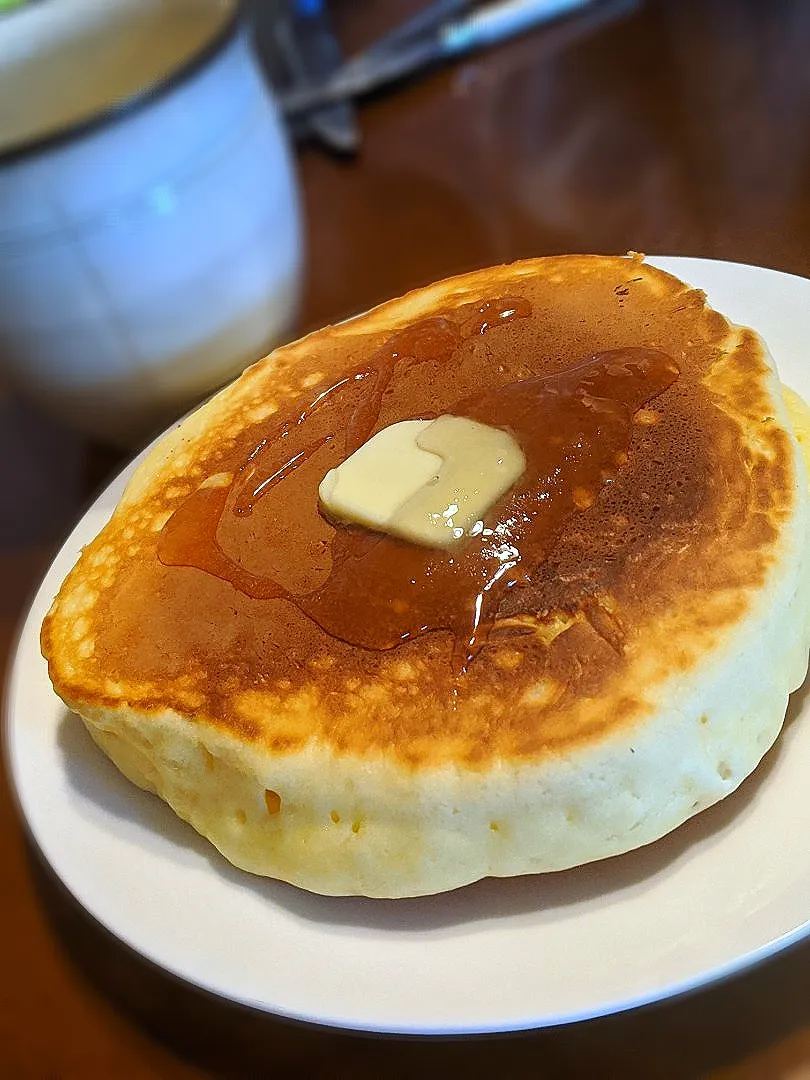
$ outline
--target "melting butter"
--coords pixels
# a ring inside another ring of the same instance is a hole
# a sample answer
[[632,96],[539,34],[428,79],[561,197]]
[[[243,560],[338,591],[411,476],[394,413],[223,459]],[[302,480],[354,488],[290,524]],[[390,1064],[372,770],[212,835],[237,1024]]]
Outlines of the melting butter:
[[323,508],[330,517],[340,521],[357,523],[376,530],[388,531],[388,524],[398,509],[422,487],[436,477],[442,465],[442,457],[419,448],[417,438],[420,432],[431,425],[430,420],[410,420],[394,424],[380,431],[361,446],[339,466],[326,474],[319,487],[319,495]]
[[337,468],[326,474],[318,490],[324,512],[333,519],[360,525],[430,547],[444,547],[481,528],[482,517],[517,481],[527,467],[524,453],[509,432],[463,417],[444,415],[433,421],[417,420],[401,421],[378,432]]

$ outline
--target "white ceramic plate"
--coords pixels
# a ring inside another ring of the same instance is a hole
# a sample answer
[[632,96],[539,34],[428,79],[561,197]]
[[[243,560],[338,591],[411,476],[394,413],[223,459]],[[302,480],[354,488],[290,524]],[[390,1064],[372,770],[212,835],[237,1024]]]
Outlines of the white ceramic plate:
[[[398,901],[323,898],[236,871],[156,798],[139,791],[119,776],[53,694],[38,648],[38,630],[48,605],[81,548],[103,525],[124,485],[129,469],[94,504],[60,552],[35,599],[19,641],[7,701],[7,750],[22,812],[43,855],[78,901],[116,936],[160,966],[216,994],[281,1015],[358,1029],[413,1033],[460,1033],[516,1030],[579,1020],[661,999],[735,972],[805,936],[810,926],[810,794],[805,770],[810,751],[810,700],[794,694],[785,733],[752,778],[737,793],[647,849],[565,873],[501,881],[491,880],[436,898]],[[810,398],[810,281],[749,266],[675,258],[650,260],[707,291],[711,302],[734,319],[758,328],[769,343],[785,381]]]

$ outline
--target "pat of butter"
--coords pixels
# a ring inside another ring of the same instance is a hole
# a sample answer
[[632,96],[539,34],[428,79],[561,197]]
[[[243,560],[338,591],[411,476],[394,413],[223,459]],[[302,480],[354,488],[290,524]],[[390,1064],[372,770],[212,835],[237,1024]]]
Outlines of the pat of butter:
[[338,520],[358,523],[377,530],[387,530],[388,523],[402,505],[438,474],[442,464],[441,457],[418,447],[416,440],[420,432],[432,424],[430,420],[410,420],[394,424],[378,432],[341,464],[327,473],[319,487],[319,497],[327,513]]
[[524,454],[510,433],[466,418],[444,415],[433,421],[415,420],[398,422],[377,433],[337,468],[326,474],[318,490],[323,508],[330,517],[394,535],[423,545],[443,547],[461,538],[478,524],[493,504],[514,484],[526,468]]

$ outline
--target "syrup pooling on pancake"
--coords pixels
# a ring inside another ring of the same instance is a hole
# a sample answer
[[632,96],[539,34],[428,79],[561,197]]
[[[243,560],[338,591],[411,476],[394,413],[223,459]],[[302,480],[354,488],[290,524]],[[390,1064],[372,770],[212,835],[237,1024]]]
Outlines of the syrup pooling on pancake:
[[[334,638],[370,649],[386,650],[430,631],[443,630],[454,634],[457,667],[463,670],[484,644],[507,592],[531,584],[533,572],[542,564],[567,518],[591,505],[626,460],[635,412],[674,383],[679,369],[666,354],[651,348],[613,349],[557,375],[528,378],[463,398],[448,412],[511,431],[527,458],[525,475],[467,538],[441,552],[351,526],[337,526],[332,539],[330,572],[319,588],[296,594],[271,576],[253,574],[224,552],[217,540],[217,527],[228,508],[239,517],[249,515],[256,502],[279,486],[303,463],[334,439],[343,438],[346,457],[374,433],[384,395],[399,364],[446,364],[463,338],[483,333],[497,321],[530,314],[526,301],[492,300],[429,319],[396,334],[374,353],[368,365],[320,392],[294,422],[285,423],[255,448],[230,485],[202,487],[179,507],[161,533],[157,556],[164,565],[193,566],[226,581],[254,600],[288,600]],[[359,396],[345,428],[310,438],[306,422],[333,397],[351,391]]]
[[[374,352],[366,365],[322,390],[296,419],[294,425],[284,423],[274,436],[263,439],[254,449],[237,477],[238,490],[233,507],[236,514],[250,513],[258,500],[272,489],[278,481],[301,464],[335,434],[330,434],[284,458],[285,440],[318,410],[329,404],[336,394],[360,387],[361,393],[346,427],[344,457],[348,457],[371,436],[379,418],[383,397],[397,368],[403,364],[446,363],[462,340],[486,333],[491,327],[531,315],[531,306],[524,297],[494,299],[461,306],[449,317],[439,316],[423,320],[396,333]],[[272,462],[269,473],[267,464],[261,460],[267,454]],[[262,464],[266,475],[260,480]]]

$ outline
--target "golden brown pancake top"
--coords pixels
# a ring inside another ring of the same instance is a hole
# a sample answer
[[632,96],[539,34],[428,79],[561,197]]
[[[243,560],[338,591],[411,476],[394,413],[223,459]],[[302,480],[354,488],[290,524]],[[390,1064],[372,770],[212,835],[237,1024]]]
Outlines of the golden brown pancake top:
[[[703,295],[634,260],[569,257],[499,268],[444,282],[290,346],[255,366],[193,421],[187,441],[143,467],[136,489],[80,561],[42,635],[57,690],[76,702],[174,709],[280,751],[299,749],[313,736],[341,752],[391,754],[413,765],[453,760],[476,766],[500,757],[537,758],[643,718],[666,675],[685,669],[743,615],[772,558],[780,521],[792,511],[793,445],[773,416],[770,377],[758,339],[706,308]],[[613,349],[624,358],[662,354],[672,374],[632,404],[626,449],[599,465],[599,484],[567,508],[517,587],[499,591],[492,630],[459,664],[459,630],[451,611],[444,628],[422,633],[405,620],[410,637],[394,648],[365,647],[376,624],[374,581],[342,589],[328,619],[295,598],[314,595],[333,579],[344,531],[327,521],[318,510],[317,487],[325,473],[374,432],[400,419],[435,416],[517,383],[557,379]],[[238,575],[196,558],[172,557],[167,543],[181,516],[205,500],[218,508],[194,523]],[[67,640],[71,590],[79,599],[80,631]],[[399,343],[386,385],[371,375]],[[429,327],[409,353],[402,341],[414,326]]]

